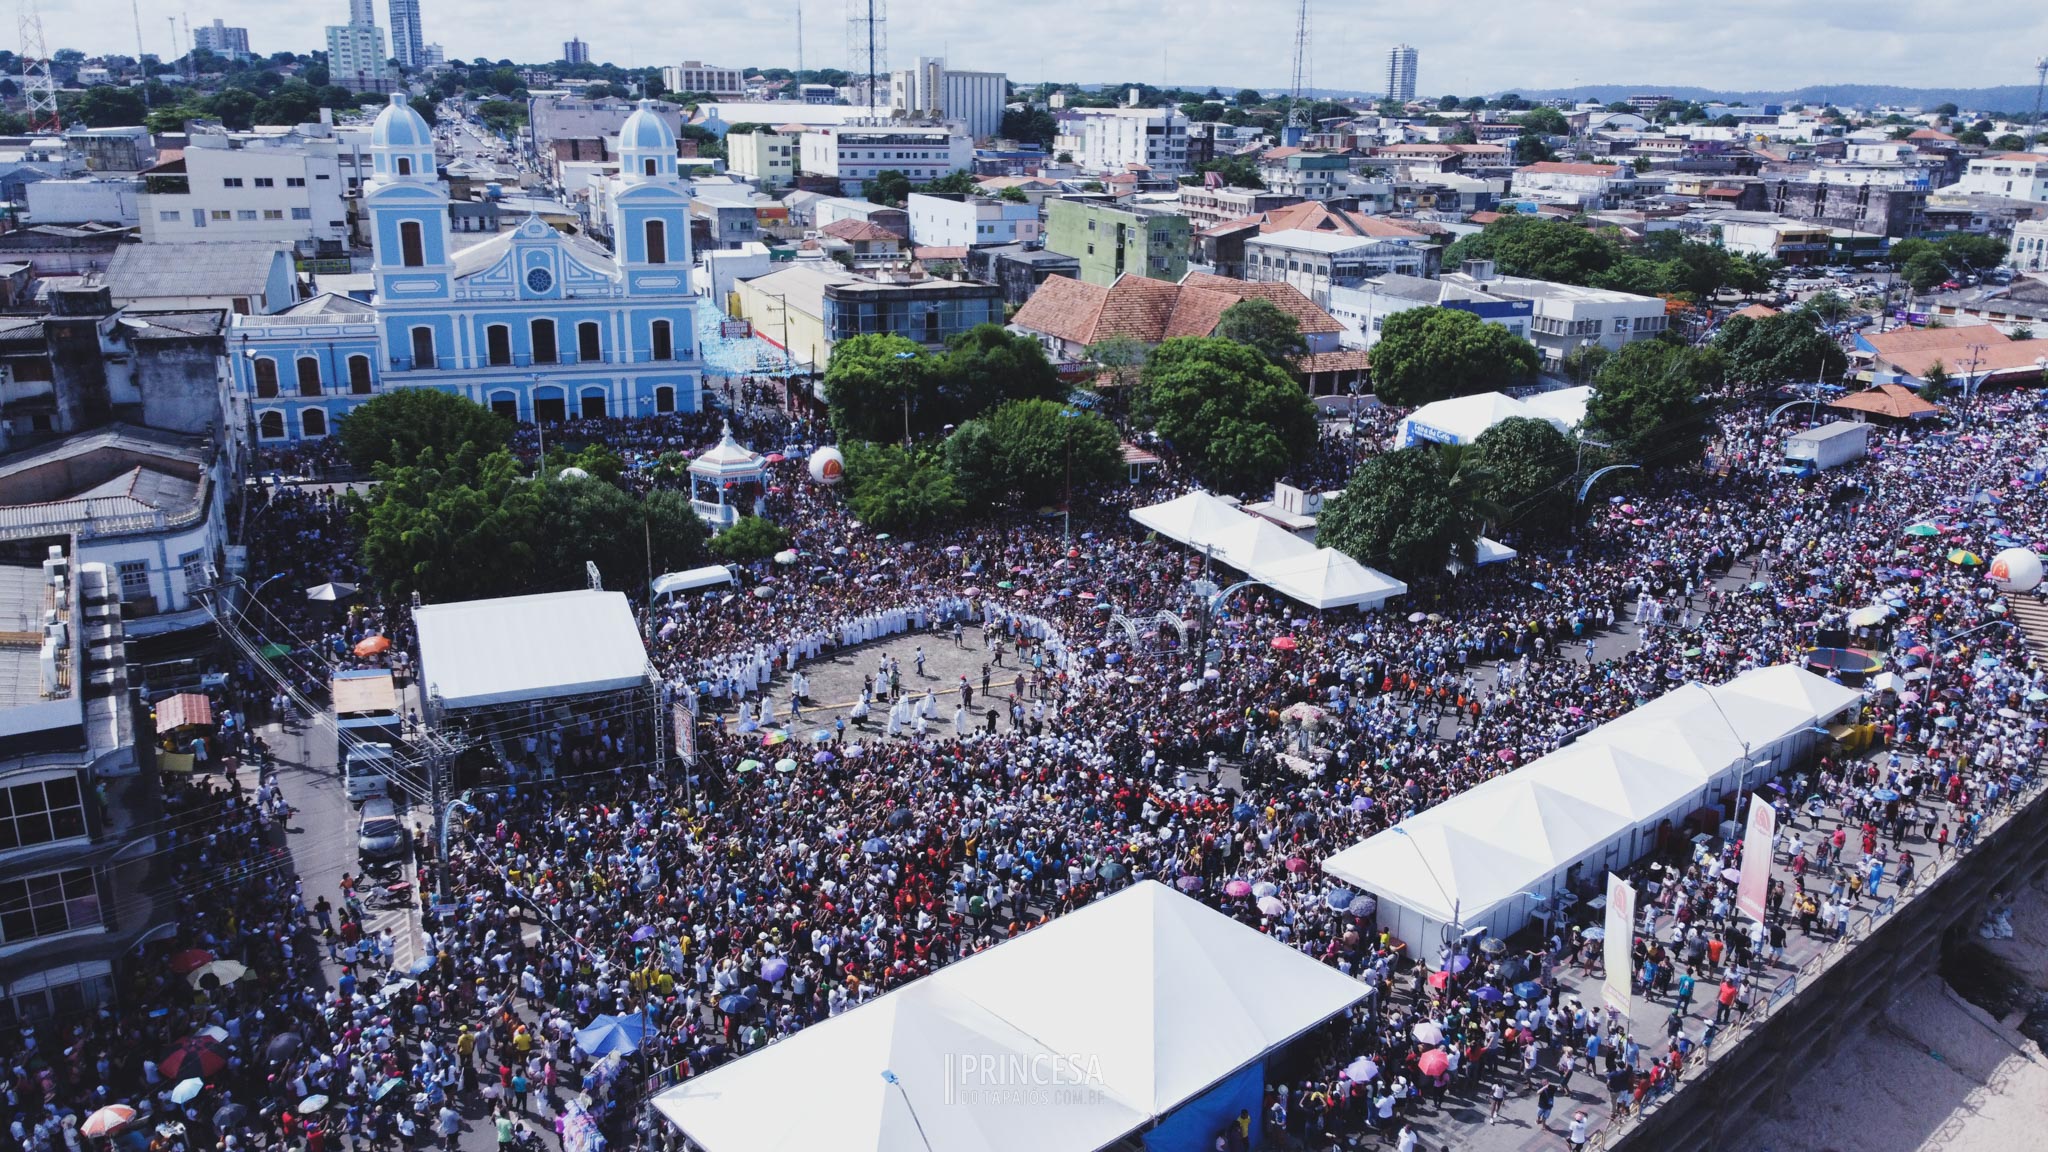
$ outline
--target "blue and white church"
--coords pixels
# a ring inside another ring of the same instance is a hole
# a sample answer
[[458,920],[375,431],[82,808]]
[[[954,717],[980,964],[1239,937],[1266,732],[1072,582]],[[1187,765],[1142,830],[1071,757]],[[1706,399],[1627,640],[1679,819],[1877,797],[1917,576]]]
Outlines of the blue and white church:
[[558,422],[570,418],[631,417],[697,410],[703,373],[690,282],[689,186],[678,176],[676,137],[646,101],[623,123],[619,140],[620,174],[610,178],[612,252],[585,236],[566,235],[533,216],[483,242],[456,251],[452,243],[448,191],[437,175],[432,131],[400,92],[375,120],[372,136],[373,177],[364,185],[362,209],[373,240],[373,300],[323,294],[271,315],[236,317],[230,336],[235,384],[258,442],[312,441],[328,435],[352,407],[383,392],[424,387],[456,393],[520,421]]

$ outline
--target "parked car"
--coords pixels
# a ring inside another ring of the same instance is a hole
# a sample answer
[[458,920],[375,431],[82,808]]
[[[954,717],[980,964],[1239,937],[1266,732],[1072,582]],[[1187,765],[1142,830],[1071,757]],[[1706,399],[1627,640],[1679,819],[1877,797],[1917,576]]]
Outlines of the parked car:
[[358,851],[361,862],[367,867],[393,866],[404,858],[408,844],[407,832],[392,801],[384,796],[367,799],[362,805],[358,833]]

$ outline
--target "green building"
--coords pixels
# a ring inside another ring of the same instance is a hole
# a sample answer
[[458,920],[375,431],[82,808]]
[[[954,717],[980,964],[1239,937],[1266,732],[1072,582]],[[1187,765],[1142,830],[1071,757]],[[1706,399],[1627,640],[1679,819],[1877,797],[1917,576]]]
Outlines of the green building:
[[1058,199],[1047,201],[1046,250],[1079,260],[1081,280],[1091,284],[1111,287],[1125,272],[1175,283],[1185,276],[1191,232],[1190,221],[1183,215],[1128,209],[1102,200]]

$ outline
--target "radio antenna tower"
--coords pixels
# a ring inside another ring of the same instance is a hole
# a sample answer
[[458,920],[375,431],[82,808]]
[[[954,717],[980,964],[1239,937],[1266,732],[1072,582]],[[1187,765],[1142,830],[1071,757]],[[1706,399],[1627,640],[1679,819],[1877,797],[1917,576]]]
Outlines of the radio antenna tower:
[[801,0],[797,0],[796,7],[796,48],[797,64],[795,81],[800,95],[804,67],[803,56],[803,9]]
[[2042,136],[2041,125],[2043,88],[2048,88],[2048,57],[2042,57],[2037,62],[2037,89],[2032,118],[2030,124],[2029,147],[2038,142]]
[[150,77],[144,50],[144,37],[139,9],[139,0],[131,0],[132,15],[136,26],[137,48],[137,65],[141,80],[141,88],[146,111],[151,106],[150,95]]
[[1310,110],[1307,99],[1310,88],[1310,45],[1311,41],[1309,0],[1300,0],[1294,41],[1291,89],[1288,118],[1283,142],[1290,146],[1298,145],[1310,127]]
[[53,134],[61,131],[62,126],[57,103],[56,93],[37,0],[26,0],[21,10],[20,21],[22,84],[30,133]]
[[877,114],[879,78],[887,73],[886,0],[847,0],[847,14],[849,72],[857,72],[859,63],[864,57],[866,62],[867,101],[871,118]]

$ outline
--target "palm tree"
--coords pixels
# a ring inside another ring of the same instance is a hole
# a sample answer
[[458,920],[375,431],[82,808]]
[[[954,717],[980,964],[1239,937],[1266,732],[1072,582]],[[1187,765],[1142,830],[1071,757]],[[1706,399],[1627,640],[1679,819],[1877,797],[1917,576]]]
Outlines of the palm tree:
[[1459,517],[1469,528],[1453,546],[1454,559],[1468,564],[1472,561],[1477,539],[1506,516],[1506,511],[1492,496],[1494,476],[1486,467],[1479,453],[1470,444],[1437,444],[1431,452],[1431,462],[1436,469]]

